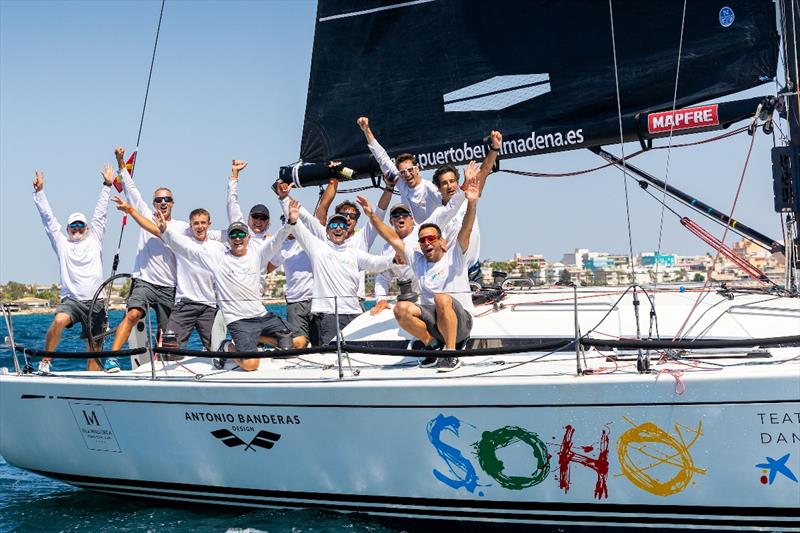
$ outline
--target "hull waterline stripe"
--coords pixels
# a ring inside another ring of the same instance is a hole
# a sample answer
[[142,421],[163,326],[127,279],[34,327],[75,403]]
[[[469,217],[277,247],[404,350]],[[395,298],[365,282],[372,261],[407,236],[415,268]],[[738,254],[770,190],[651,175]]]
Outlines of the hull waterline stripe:
[[372,409],[407,409],[411,408],[428,409],[457,408],[483,409],[488,408],[544,408],[557,409],[572,408],[633,407],[683,406],[758,405],[791,404],[800,403],[800,398],[787,400],[771,400],[703,402],[652,402],[648,403],[636,402],[629,403],[585,404],[564,404],[560,405],[544,404],[505,404],[501,405],[445,404],[376,405],[360,404],[308,404],[288,403],[284,404],[266,403],[173,401],[167,400],[146,400],[84,397],[58,396],[56,399],[74,401],[90,401],[124,403],[164,404],[171,405],[200,405],[223,406],[252,407],[297,407],[320,408],[349,408]]
[[[238,498],[245,502],[254,503],[249,497],[294,500],[307,500],[311,503],[297,503],[303,506],[310,506],[321,501],[331,502],[321,506],[352,506],[356,504],[366,504],[392,506],[421,506],[452,509],[460,513],[466,507],[482,510],[485,516],[492,516],[497,512],[510,513],[514,511],[573,512],[641,514],[644,508],[653,520],[660,520],[668,517],[652,517],[655,513],[666,515],[696,515],[704,523],[708,520],[719,520],[732,523],[740,523],[760,517],[761,522],[766,519],[777,521],[800,518],[800,508],[785,508],[701,506],[684,506],[629,504],[609,504],[587,503],[578,504],[551,502],[478,501],[474,500],[365,495],[283,491],[234,487],[219,487],[180,483],[96,477],[32,470],[36,473],[82,486],[97,485],[117,487],[126,491],[153,491],[160,495],[170,495],[162,491],[186,493],[198,493],[207,498],[227,499]],[[648,521],[649,518],[636,517],[640,521]],[[358,509],[363,509],[363,505],[357,505]]]
[[588,525],[613,523],[627,525],[665,525],[667,519],[671,526],[727,526],[780,527],[787,524],[782,520],[771,517],[755,517],[721,519],[713,517],[698,516],[694,518],[671,515],[666,517],[636,515],[632,516],[605,516],[601,515],[583,516],[538,513],[534,515],[524,515],[520,512],[492,511],[475,511],[460,509],[434,509],[422,507],[414,508],[351,504],[320,501],[299,502],[295,501],[273,501],[261,503],[257,500],[233,496],[219,495],[207,496],[187,494],[164,493],[157,490],[139,489],[127,487],[117,489],[109,488],[95,488],[87,485],[77,484],[88,489],[111,493],[152,498],[194,502],[205,504],[232,505],[242,505],[250,507],[299,508],[312,508],[406,516],[411,517],[418,516],[422,518],[453,518],[464,519],[509,520],[531,523],[545,522],[554,523],[562,523],[566,521],[572,524]]

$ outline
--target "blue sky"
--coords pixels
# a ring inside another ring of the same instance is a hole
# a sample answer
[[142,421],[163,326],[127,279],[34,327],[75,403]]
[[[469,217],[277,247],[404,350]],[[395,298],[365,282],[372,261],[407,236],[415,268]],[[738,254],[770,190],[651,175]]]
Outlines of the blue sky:
[[[135,145],[160,3],[147,0],[126,2],[1,0],[0,5],[0,284],[11,280],[41,283],[58,282],[57,264],[31,198],[34,169],[44,170],[49,201],[62,224],[71,211],[91,212],[100,190],[102,163],[113,163],[113,148],[120,143],[131,151]],[[225,225],[225,188],[232,158],[248,160],[239,191],[244,208],[262,201],[275,213],[278,205],[269,189],[279,167],[298,158],[310,62],[316,5],[312,0],[199,2],[167,0],[135,177],[145,195],[160,185],[171,187],[176,197],[175,216],[185,219],[192,208],[207,207],[217,228]],[[622,178],[619,170],[606,170],[579,177],[560,179],[532,179],[502,173],[492,176],[479,206],[483,258],[505,259],[516,253],[540,253],[553,260],[576,247],[626,253],[628,246]],[[721,209],[728,210],[743,167],[749,138],[745,135],[704,147],[673,150],[668,181]],[[772,139],[759,134],[735,217],[771,236],[780,238],[780,220],[772,209],[772,187],[769,155]],[[658,237],[660,206],[629,184],[634,252],[654,250]],[[553,172],[576,170],[598,165],[602,160],[586,151],[504,161],[507,168]],[[662,249],[686,254],[710,251],[667,214]],[[666,149],[639,157],[632,162],[661,178],[666,175]],[[119,234],[121,215],[110,211],[105,244],[106,271],[110,267]],[[120,271],[131,270],[138,228],[125,229]],[[296,194],[310,208],[316,200],[316,188]],[[741,96],[775,93],[773,85]],[[719,236],[722,229],[709,226]]]

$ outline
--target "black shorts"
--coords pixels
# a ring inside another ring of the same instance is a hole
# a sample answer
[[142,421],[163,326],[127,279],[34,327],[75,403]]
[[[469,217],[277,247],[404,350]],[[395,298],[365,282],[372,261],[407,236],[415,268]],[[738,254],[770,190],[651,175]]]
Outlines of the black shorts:
[[305,336],[307,340],[310,340],[310,326],[312,318],[311,311],[311,300],[304,300],[306,301],[291,302],[287,302],[287,318],[288,322],[297,328],[303,336]]
[[293,326],[281,318],[269,312],[266,316],[241,319],[228,324],[228,330],[236,346],[236,351],[241,352],[251,352],[256,351],[258,344],[258,340],[260,336],[274,337],[278,339],[279,343],[289,341],[293,338],[302,334]]
[[193,328],[196,328],[201,339],[203,346],[206,350],[210,350],[212,333],[214,321],[217,311],[216,307],[184,299],[175,304],[167,322],[166,329],[174,332],[180,345],[186,344]]
[[[456,337],[456,343],[461,342],[469,337],[473,323],[473,318],[470,313],[466,311],[458,300],[451,297],[452,305],[456,315],[457,320]],[[436,324],[436,310],[435,305],[420,305],[421,313],[421,318],[425,324],[429,334],[444,344],[444,339]]]
[[127,305],[128,310],[136,308],[145,311],[149,307],[155,310],[159,329],[164,330],[174,305],[175,287],[158,286],[140,279],[133,279],[130,294],[128,298]]
[[[311,341],[313,346],[323,346],[328,344],[335,339],[337,335],[336,324],[336,314],[315,313],[312,318],[311,331],[312,339]],[[360,314],[339,314],[339,329],[343,329]]]
[[[82,327],[81,338],[88,339],[89,337],[88,325],[91,300],[81,301],[68,297],[64,297],[55,309],[55,314],[62,313],[69,315],[72,322],[67,328],[71,328],[75,323],[80,323]],[[91,332],[92,336],[96,336],[101,334],[105,331],[106,319],[106,315],[104,301],[100,299],[96,301],[92,317]]]

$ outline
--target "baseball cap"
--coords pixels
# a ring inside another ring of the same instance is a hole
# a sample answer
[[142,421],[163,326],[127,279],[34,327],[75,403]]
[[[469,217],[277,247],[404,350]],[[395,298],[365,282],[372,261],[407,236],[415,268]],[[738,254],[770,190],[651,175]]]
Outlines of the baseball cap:
[[267,218],[271,217],[268,209],[265,205],[261,204],[256,204],[250,209],[249,215],[253,215],[258,214],[266,216]]
[[70,214],[67,220],[67,225],[71,224],[74,222],[82,222],[86,223],[87,222],[87,218],[86,217],[83,213],[79,212],[75,212],[71,214]]
[[337,213],[332,214],[327,220],[327,224],[326,225],[331,223],[334,220],[341,220],[345,222],[346,223],[348,222],[347,218],[341,214]]
[[395,211],[404,211],[408,213],[409,214],[413,213],[412,212],[408,205],[403,203],[401,203],[392,207],[389,212],[391,216]]
[[249,228],[245,223],[240,221],[236,221],[229,225],[226,235],[227,235],[236,230],[244,231],[244,232],[249,234]]

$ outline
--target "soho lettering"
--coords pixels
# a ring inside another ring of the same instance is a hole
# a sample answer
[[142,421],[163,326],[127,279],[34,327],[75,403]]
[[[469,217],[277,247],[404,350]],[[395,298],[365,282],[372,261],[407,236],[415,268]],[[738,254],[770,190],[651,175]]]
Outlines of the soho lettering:
[[[567,493],[571,490],[573,467],[590,468],[594,478],[593,496],[597,499],[607,499],[609,493],[608,480],[610,439],[608,426],[601,429],[597,445],[575,445],[574,440],[576,428],[566,424],[560,443],[550,443],[558,449],[554,459],[548,452],[547,445],[535,432],[516,426],[506,426],[482,433],[480,440],[473,444],[473,454],[477,459],[481,470],[505,489],[521,490],[541,484],[550,476],[551,468],[558,466],[556,480],[560,489]],[[675,436],[648,421],[637,425],[625,419],[632,427],[617,438],[617,452],[621,467],[621,475],[641,490],[660,496],[668,496],[685,490],[694,475],[707,473],[704,469],[695,466],[689,450],[702,434],[701,424],[694,429],[675,424]],[[444,468],[433,468],[433,476],[452,489],[463,489],[483,497],[478,471],[472,461],[458,448],[443,441],[442,436],[448,433],[459,439],[462,422],[457,417],[440,414],[427,424],[428,439],[444,463]],[[516,474],[508,472],[505,464],[498,456],[498,451],[512,445],[526,446],[530,451],[528,471]],[[668,466],[665,472],[649,472],[649,468],[639,468],[641,453],[655,453],[664,460],[648,459],[652,466]]]

